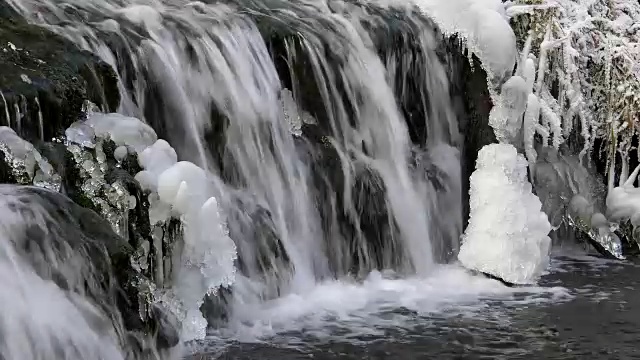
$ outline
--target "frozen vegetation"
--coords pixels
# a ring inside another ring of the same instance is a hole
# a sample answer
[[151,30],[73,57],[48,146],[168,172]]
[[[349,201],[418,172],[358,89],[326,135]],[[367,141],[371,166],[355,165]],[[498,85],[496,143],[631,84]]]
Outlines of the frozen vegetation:
[[[609,146],[603,147],[609,170],[609,190],[606,215],[594,210],[593,204],[580,202],[585,199],[577,194],[570,204],[564,204],[572,211],[567,215],[571,224],[576,218],[586,225],[587,234],[614,256],[622,258],[620,241],[614,231],[620,221],[631,220],[634,227],[640,224],[639,199],[634,185],[638,172],[629,176],[630,153],[634,148],[631,141],[637,130],[639,109],[640,62],[639,31],[640,5],[636,2],[620,0],[605,1],[601,0],[578,1],[570,0],[522,0],[509,2],[479,1],[472,5],[463,1],[447,2],[448,5],[426,7],[447,32],[458,32],[467,40],[470,52],[476,53],[493,80],[499,75],[507,74],[499,87],[494,87],[492,93],[494,105],[490,117],[490,123],[499,141],[504,144],[511,144],[524,152],[532,172],[537,160],[536,144],[557,149],[574,133],[582,139],[581,160],[588,162],[594,147],[597,138]],[[459,258],[464,265],[514,282],[529,281],[539,276],[546,261],[546,234],[542,230],[532,233],[541,249],[523,258],[520,272],[510,269],[506,261],[499,265],[499,259],[517,258],[495,250],[482,253],[480,244],[490,242],[491,237],[482,236],[475,220],[492,211],[490,206],[482,207],[472,201],[491,188],[480,181],[480,173],[491,172],[478,158],[477,170],[471,178],[471,222],[466,230]],[[493,52],[503,54],[518,54],[513,77],[506,56],[499,67]],[[514,248],[527,242],[527,236],[510,233]],[[518,202],[501,204],[513,215],[520,211]],[[615,169],[620,169],[620,186],[614,187]],[[541,212],[539,207],[529,207],[531,219]],[[504,31],[506,22],[510,20],[514,31]],[[483,45],[483,39],[501,39],[490,44]],[[494,11],[502,17],[489,17],[488,11]],[[475,246],[476,251],[471,258],[469,249]],[[623,162],[616,167],[616,154]],[[484,21],[472,18],[484,14]],[[507,230],[496,221],[496,227]],[[463,24],[458,21],[462,18],[467,18]],[[457,11],[455,16],[446,11]],[[499,85],[494,80],[489,86]],[[478,6],[487,6],[479,11]],[[472,24],[483,24],[475,28]]]

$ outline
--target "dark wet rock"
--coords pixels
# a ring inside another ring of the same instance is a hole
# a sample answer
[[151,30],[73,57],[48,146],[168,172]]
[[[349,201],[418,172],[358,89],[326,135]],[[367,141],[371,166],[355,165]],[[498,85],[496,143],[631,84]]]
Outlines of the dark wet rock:
[[508,287],[516,287],[521,286],[507,281],[499,277],[485,272],[471,271],[473,274],[477,275],[481,275],[490,279],[499,281],[499,282]]
[[[0,86],[4,99],[0,99],[0,125],[9,125],[22,137],[32,142],[41,139],[50,139],[61,134],[68,126],[82,116],[82,106],[85,100],[89,100],[108,111],[115,111],[119,105],[120,97],[117,87],[117,77],[111,67],[90,53],[80,50],[71,42],[42,27],[29,24],[23,19],[3,0],[0,4]],[[40,126],[40,116],[42,116],[42,130]]]
[[155,320],[152,331],[156,338],[156,342],[159,348],[163,349],[175,347],[180,342],[180,335],[179,331],[180,327],[180,323],[173,313],[164,308],[158,304],[154,304],[151,308],[151,317]]
[[[452,83],[452,91],[457,99],[459,115],[461,131],[463,135],[462,161],[463,203],[465,226],[469,216],[469,197],[468,192],[470,184],[469,179],[474,170],[478,152],[483,146],[496,142],[495,134],[489,124],[489,114],[493,105],[488,89],[487,76],[478,59],[474,55],[472,67],[463,51],[452,52],[455,65],[452,72],[457,78]],[[458,42],[451,40],[453,47]]]
[[1,150],[0,153],[0,183],[16,183],[17,181],[14,175],[13,174],[12,169],[6,161],[5,159],[5,155]]
[[220,288],[217,294],[213,295],[206,295],[203,304],[200,308],[201,311],[208,323],[208,327],[212,329],[218,328],[223,326],[227,323],[229,315],[229,305],[232,298],[232,289],[228,288]]

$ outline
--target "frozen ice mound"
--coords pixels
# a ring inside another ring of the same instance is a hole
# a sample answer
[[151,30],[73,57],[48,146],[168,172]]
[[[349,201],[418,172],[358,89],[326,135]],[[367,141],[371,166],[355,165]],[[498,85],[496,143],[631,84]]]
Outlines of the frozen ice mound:
[[527,160],[510,144],[491,144],[484,147],[479,151],[475,170],[470,179],[470,217],[469,224],[462,238],[462,244],[458,257],[459,261],[467,268],[495,276],[513,284],[530,284],[536,281],[548,265],[549,258],[550,240],[548,236],[551,226],[545,213],[541,211],[542,203],[532,192],[531,184],[527,181]]
[[[490,76],[494,76],[499,79],[510,75],[515,66],[517,56],[516,37],[508,21],[504,4],[499,0],[412,0],[419,7],[424,14],[432,18],[445,34],[459,34],[466,40],[469,48],[481,61],[483,66]],[[405,3],[398,0],[388,2],[393,5]]]

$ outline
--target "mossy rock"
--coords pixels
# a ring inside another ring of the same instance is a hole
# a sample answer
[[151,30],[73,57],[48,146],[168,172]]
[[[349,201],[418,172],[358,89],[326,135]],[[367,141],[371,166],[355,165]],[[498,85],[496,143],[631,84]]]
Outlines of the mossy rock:
[[[89,100],[108,111],[115,111],[119,105],[120,97],[117,85],[117,76],[111,67],[97,57],[88,52],[80,50],[70,41],[42,27],[29,24],[22,18],[4,1],[0,0],[0,86],[4,99],[0,99],[0,125],[9,125],[24,138],[32,142],[61,135],[67,127],[81,116],[84,101]],[[42,116],[42,131],[40,127],[39,112]]]

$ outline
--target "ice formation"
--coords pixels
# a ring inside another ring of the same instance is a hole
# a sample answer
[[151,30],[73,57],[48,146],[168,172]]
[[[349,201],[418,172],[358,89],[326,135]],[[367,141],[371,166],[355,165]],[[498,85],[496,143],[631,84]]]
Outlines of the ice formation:
[[617,187],[609,188],[606,200],[607,210],[607,214],[612,222],[617,222],[630,220],[635,230],[640,226],[640,188],[634,186],[640,172],[640,164],[627,179],[621,178],[620,183]]
[[10,127],[0,126],[0,151],[3,152],[6,162],[11,165],[12,172],[18,182],[22,184],[30,184],[46,188],[55,191],[59,191],[61,186],[61,177],[57,174],[52,166],[40,154],[31,143],[22,139]]
[[622,252],[622,245],[620,239],[615,233],[617,226],[614,222],[610,221],[605,215],[595,210],[594,205],[590,203],[587,199],[580,195],[575,195],[571,200],[569,204],[569,214],[568,218],[569,224],[582,231],[600,246],[609,254],[619,259],[625,258]]
[[[499,80],[511,75],[515,64],[517,55],[516,46],[516,38],[508,22],[504,6],[500,0],[462,0],[452,1],[430,0],[412,0],[422,10],[424,14],[430,17],[437,23],[444,33],[449,35],[458,34],[465,40],[469,50],[478,56],[489,76]],[[398,0],[386,0],[394,5]]]
[[[178,268],[174,271],[170,289],[162,289],[156,294],[158,301],[164,302],[174,310],[183,324],[182,340],[204,339],[207,324],[199,310],[205,295],[215,293],[220,286],[228,286],[234,281],[236,252],[235,243],[230,239],[217,201],[210,186],[208,174],[193,163],[178,160],[176,152],[165,140],[159,139],[153,129],[138,119],[117,114],[91,113],[86,120],[73,124],[66,133],[71,149],[80,164],[84,164],[87,181],[94,185],[89,195],[93,199],[99,199],[95,191],[107,187],[99,168],[89,154],[80,150],[80,145],[94,149],[99,155],[103,140],[110,139],[118,145],[116,157],[124,158],[129,150],[137,153],[140,166],[144,169],[134,176],[143,188],[149,191],[149,216],[152,225],[161,225],[172,217],[180,219],[183,227],[183,241]],[[162,259],[162,246],[155,246],[157,259]],[[126,201],[127,206],[135,206],[135,197],[133,202],[127,192]],[[143,252],[148,253],[150,244],[145,242]],[[158,274],[160,284],[164,282],[164,274]]]
[[[96,118],[105,120],[105,124],[115,124],[114,120],[121,117],[119,115],[110,119],[103,114],[87,112],[89,118],[85,121],[77,121],[65,130],[65,139],[67,147],[79,169],[79,174],[82,181],[81,188],[84,194],[111,225],[115,232],[124,237],[128,238],[128,211],[133,208],[130,200],[131,196],[123,184],[119,181],[108,183],[105,177],[108,169],[107,158],[103,148],[104,141],[110,138],[110,134],[106,133],[100,128],[96,129],[94,125]],[[123,155],[122,148],[119,152]]]
[[548,265],[548,256],[550,241],[548,234],[551,229],[547,216],[541,210],[541,202],[533,193],[527,178],[527,162],[523,156],[519,154],[514,146],[507,144],[491,144],[484,147],[479,151],[475,170],[470,179],[470,220],[464,235],[458,258],[465,267],[495,276],[513,284],[526,284],[535,282]]

